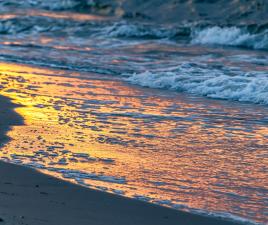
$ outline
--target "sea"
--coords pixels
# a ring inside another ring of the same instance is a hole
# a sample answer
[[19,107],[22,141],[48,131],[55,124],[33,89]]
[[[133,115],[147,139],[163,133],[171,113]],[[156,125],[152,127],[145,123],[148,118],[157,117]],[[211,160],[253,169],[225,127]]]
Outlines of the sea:
[[15,0],[0,0],[0,94],[11,98],[19,107],[15,110],[24,120],[23,124],[14,126],[8,133],[10,141],[1,147],[0,156],[2,160],[35,168],[44,173],[87,187],[209,217],[217,217],[246,224],[266,224],[268,220],[268,38],[268,26],[223,24],[192,21],[157,23],[141,14],[136,17],[113,13],[106,13],[108,7],[102,7],[101,13],[86,11],[91,7],[98,7],[97,1]]

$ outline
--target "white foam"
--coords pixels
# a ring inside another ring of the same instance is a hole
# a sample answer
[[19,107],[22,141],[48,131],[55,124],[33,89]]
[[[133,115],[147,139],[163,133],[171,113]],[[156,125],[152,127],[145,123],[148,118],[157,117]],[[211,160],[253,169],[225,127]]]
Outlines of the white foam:
[[243,225],[241,224],[248,225],[262,225],[262,224],[251,220],[246,218],[240,217],[240,216],[225,212],[217,211],[210,211],[193,208],[190,207],[184,204],[175,204],[168,200],[154,200],[153,203],[165,206],[174,208],[180,210],[184,211],[197,215],[199,215],[210,218],[218,218],[223,220],[237,223]]
[[252,34],[244,28],[232,27],[226,27],[212,26],[214,27],[209,27],[204,29],[200,29],[193,31],[192,35],[192,39],[191,43],[196,44],[214,44],[219,45],[238,46],[251,48],[256,49],[268,49],[268,30],[266,30],[260,33],[254,34]]
[[235,222],[240,224],[251,225],[260,225],[262,224],[253,221],[249,219],[244,218],[239,216],[224,212],[210,212],[202,210],[194,209],[189,211],[195,214],[201,215],[213,218],[219,218],[228,221]]
[[238,101],[262,104],[268,104],[268,73],[252,72],[248,73],[244,73],[236,71],[234,75],[231,70],[227,74],[225,70],[210,69],[205,67],[196,67],[186,63],[177,68],[175,71],[148,71],[141,73],[137,73],[130,75],[127,79],[128,82],[146,87],[180,91],[220,99],[234,100]]

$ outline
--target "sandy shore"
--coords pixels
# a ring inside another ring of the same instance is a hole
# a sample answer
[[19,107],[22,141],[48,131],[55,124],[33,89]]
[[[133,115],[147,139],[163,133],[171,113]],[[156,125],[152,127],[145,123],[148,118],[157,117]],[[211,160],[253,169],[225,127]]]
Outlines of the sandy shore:
[[[224,221],[198,216],[155,205],[102,192],[89,189],[54,178],[40,173],[32,169],[21,166],[0,162],[0,224],[16,225],[20,224],[37,225],[47,224],[52,225],[90,225],[88,224],[97,225],[156,225],[160,224],[207,225],[227,225],[235,224]],[[22,118],[12,110],[16,106],[11,103],[9,99],[1,96],[0,101],[1,109],[0,113],[1,131],[1,139],[2,143],[8,140],[5,133],[9,130],[10,126],[23,123]]]
[[219,225],[228,225],[233,223],[197,216],[158,206],[98,191],[88,189],[41,174],[31,169],[1,162],[0,167],[1,180],[0,185],[0,217],[4,220],[4,224],[23,224],[40,225],[44,224],[57,225],[80,225],[84,224],[105,225],[109,224],[114,225],[157,225],[163,224],[204,225],[216,224]]
[[23,224],[40,225],[44,224],[55,225],[83,225],[87,225],[91,224],[96,225],[155,225],[166,224],[170,225],[174,224],[193,225],[215,225],[228,225],[233,223],[197,216],[158,206],[98,191],[88,189],[41,174],[31,169],[1,162],[0,167],[1,180],[0,185],[0,217],[4,220],[4,224]]

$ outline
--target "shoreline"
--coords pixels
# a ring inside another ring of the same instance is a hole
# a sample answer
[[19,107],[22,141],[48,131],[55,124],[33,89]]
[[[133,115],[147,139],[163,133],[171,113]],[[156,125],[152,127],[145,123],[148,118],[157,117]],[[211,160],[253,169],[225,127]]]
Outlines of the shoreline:
[[29,224],[37,225],[46,224],[53,225],[70,224],[82,225],[86,224],[103,225],[123,225],[127,224],[132,225],[162,225],[166,224],[171,225],[175,224],[192,225],[227,225],[244,224],[237,222],[231,222],[221,219],[196,215],[156,205],[141,201],[87,188],[43,174],[33,169],[24,166],[7,163],[0,161],[0,168],[1,177],[0,190],[0,197],[1,201],[0,208],[0,218],[7,224]]
[[[51,225],[72,224],[81,225],[85,224],[102,225],[151,225],[172,224],[195,225],[227,225],[242,224],[237,222],[231,222],[221,219],[196,215],[145,202],[87,188],[43,174],[35,170],[22,165],[17,165],[0,161],[0,219],[1,224],[19,224],[38,225],[47,224]],[[0,131],[1,139],[1,145],[8,141],[6,133],[10,130],[11,126],[23,124],[23,119],[13,110],[17,105],[13,104],[7,97],[0,97],[0,103],[2,107],[1,116],[1,127]]]

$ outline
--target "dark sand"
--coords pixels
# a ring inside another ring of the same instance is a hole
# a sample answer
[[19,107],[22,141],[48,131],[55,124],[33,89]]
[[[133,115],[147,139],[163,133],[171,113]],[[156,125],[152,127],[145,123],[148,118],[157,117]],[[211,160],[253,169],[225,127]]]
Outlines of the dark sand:
[[[11,128],[13,126],[17,125],[21,125],[23,124],[23,120],[22,117],[15,112],[14,109],[17,105],[13,104],[7,97],[1,96],[0,97],[0,147],[4,144],[9,140],[9,138],[6,134]],[[1,85],[0,88],[1,90]]]
[[[0,162],[0,224],[17,225],[41,225],[45,224],[54,225],[132,225],[156,225],[160,224],[171,225],[175,224],[190,225],[227,225],[236,224],[230,222],[198,216],[155,205],[102,192],[89,189],[54,178],[40,173],[32,169],[21,166]],[[1,142],[8,140],[5,134],[8,130],[10,126],[15,125],[23,124],[22,118],[13,111],[14,105],[7,98],[1,97],[0,102],[1,107],[0,114],[1,134]]]

